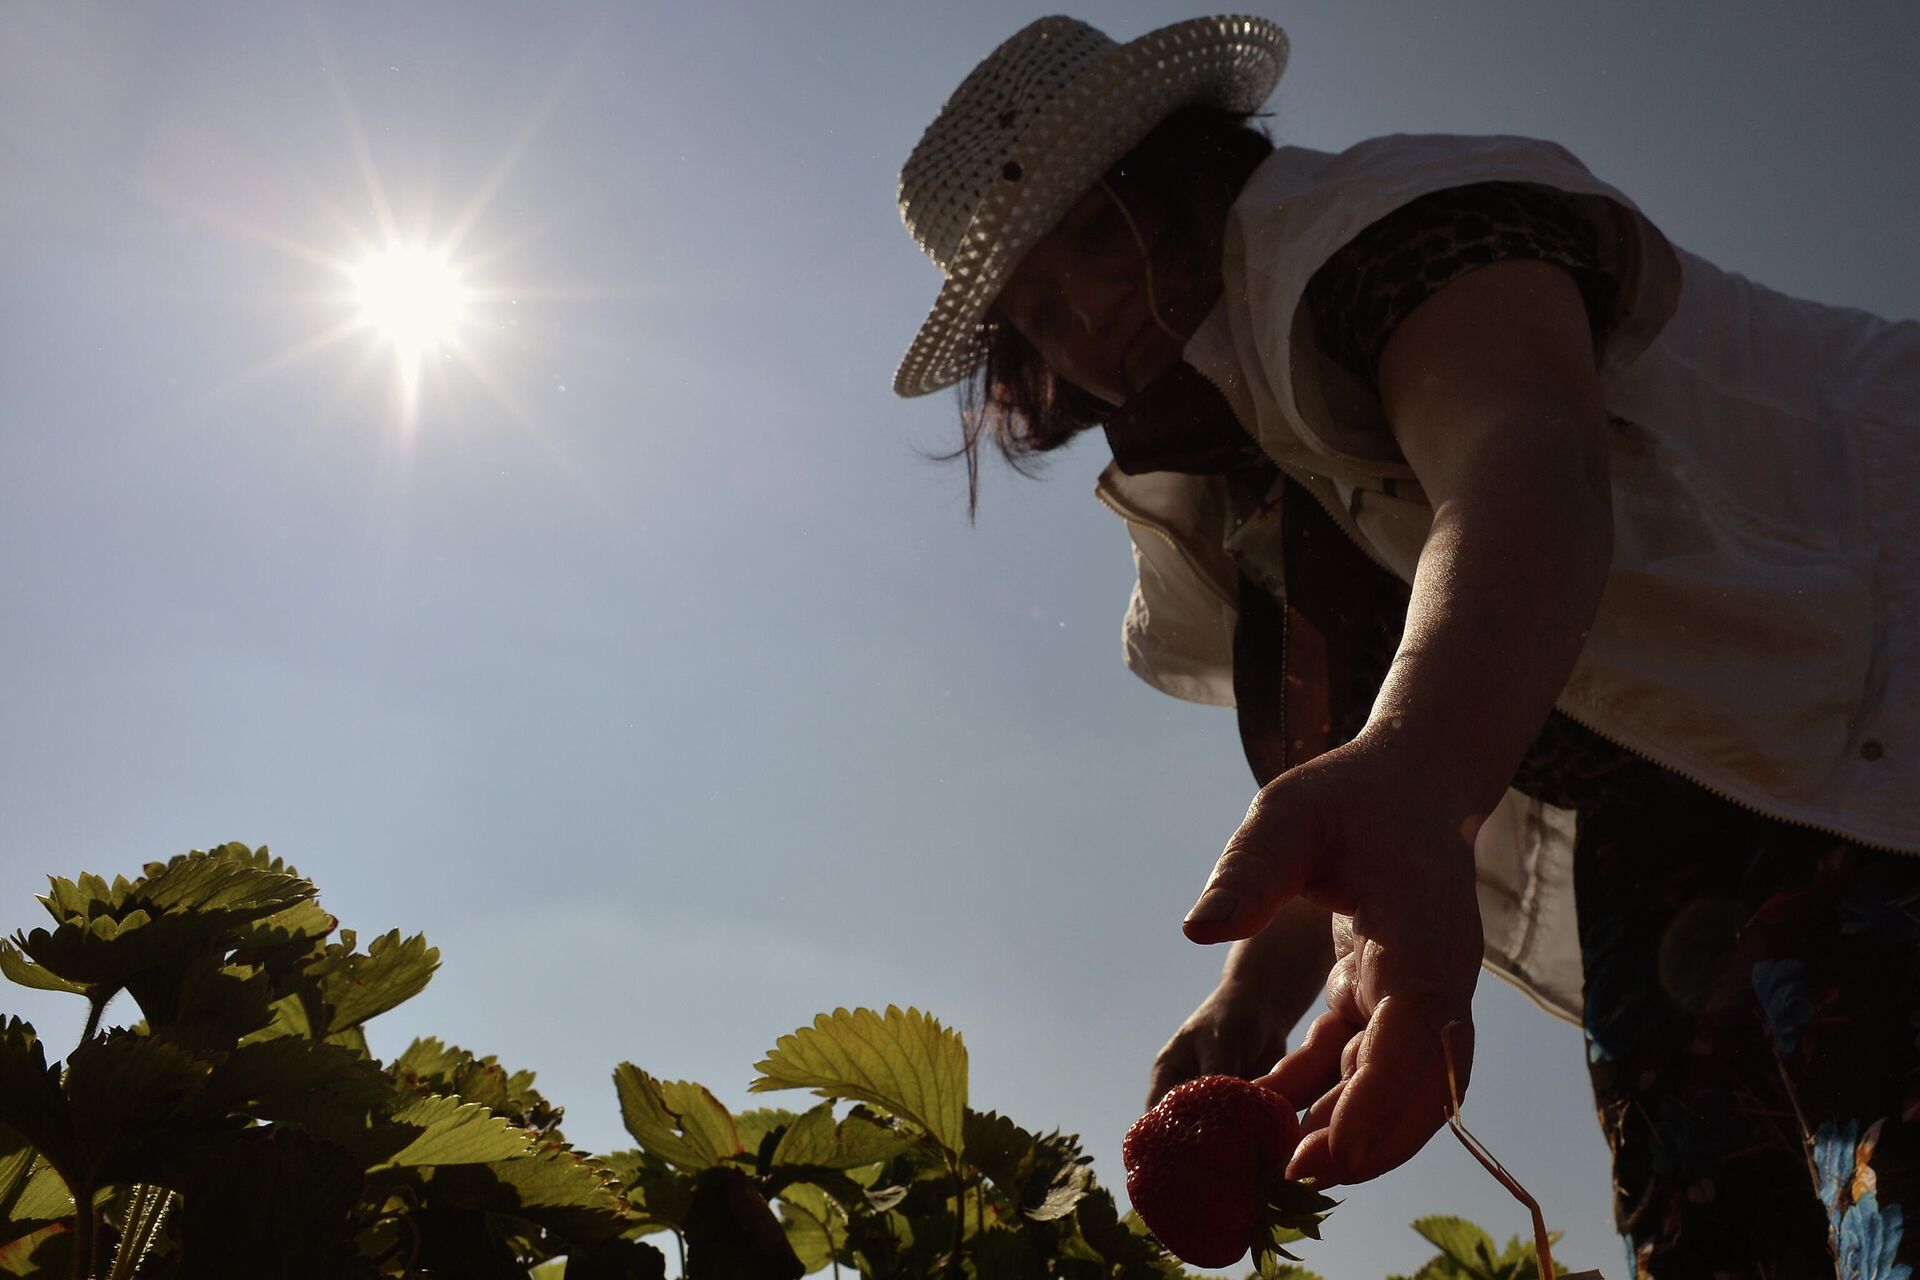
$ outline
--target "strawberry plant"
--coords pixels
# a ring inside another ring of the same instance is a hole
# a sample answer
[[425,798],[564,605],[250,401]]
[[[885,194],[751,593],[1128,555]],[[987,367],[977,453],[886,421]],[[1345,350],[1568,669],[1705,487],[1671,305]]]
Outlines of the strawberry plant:
[[[424,938],[394,932],[362,942],[318,906],[314,885],[266,849],[232,844],[148,864],[137,878],[55,878],[41,901],[53,923],[0,940],[0,973],[18,984],[79,997],[89,1010],[80,1043],[60,1061],[22,1019],[0,1016],[0,1275],[139,1277],[537,1277],[541,1280],[651,1280],[665,1276],[669,1249],[688,1280],[781,1280],[831,1268],[878,1280],[959,1277],[1161,1280],[1190,1274],[1094,1178],[1077,1138],[969,1107],[967,1050],[959,1034],[917,1010],[836,1010],[781,1038],[758,1065],[751,1092],[811,1091],[813,1105],[731,1110],[704,1087],[619,1063],[612,1081],[633,1148],[597,1156],[572,1147],[531,1074],[432,1038],[418,1038],[389,1063],[372,1057],[362,1028],[424,988],[440,960]],[[1419,1277],[1524,1280],[1536,1274],[1467,1234],[1418,1223],[1444,1252]],[[1313,1233],[1329,1202],[1305,1192],[1271,1245]],[[142,1016],[133,1026],[101,1027],[106,1005],[124,991]],[[1266,1255],[1257,1275],[1306,1277]]]

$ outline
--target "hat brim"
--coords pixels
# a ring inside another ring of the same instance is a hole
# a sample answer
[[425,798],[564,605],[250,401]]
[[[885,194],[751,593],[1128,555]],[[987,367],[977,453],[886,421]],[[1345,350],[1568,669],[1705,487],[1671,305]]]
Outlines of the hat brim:
[[1231,16],[1194,19],[1166,26],[1111,50],[1080,74],[1037,114],[1009,153],[1019,177],[996,180],[971,220],[937,298],[896,371],[892,389],[903,398],[929,394],[966,378],[985,357],[979,324],[1022,257],[1100,177],[1174,111],[1201,104],[1243,114],[1259,109],[1285,71],[1290,46],[1283,29],[1265,18]]

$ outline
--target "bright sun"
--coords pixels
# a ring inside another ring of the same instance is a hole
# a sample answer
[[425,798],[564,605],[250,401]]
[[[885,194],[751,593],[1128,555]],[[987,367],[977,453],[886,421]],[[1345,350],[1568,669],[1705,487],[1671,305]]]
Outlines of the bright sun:
[[418,362],[430,349],[450,343],[456,336],[468,294],[460,275],[445,255],[416,247],[397,247],[374,253],[352,270],[352,283],[364,324],[389,341],[403,363]]

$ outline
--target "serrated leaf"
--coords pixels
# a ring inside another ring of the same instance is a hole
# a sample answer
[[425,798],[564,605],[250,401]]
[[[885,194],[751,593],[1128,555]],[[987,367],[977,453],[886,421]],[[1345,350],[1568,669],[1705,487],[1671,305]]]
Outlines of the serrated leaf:
[[218,1110],[266,1121],[298,1124],[323,1137],[343,1138],[364,1129],[370,1117],[395,1103],[394,1083],[372,1063],[339,1046],[286,1037],[240,1045],[220,1062],[208,1079],[205,1092],[207,1105]]
[[0,1247],[0,1276],[19,1277],[43,1280],[47,1277],[69,1275],[72,1271],[72,1230],[67,1223],[57,1223],[41,1227]]
[[176,956],[164,965],[127,974],[126,989],[138,1003],[150,1030],[191,1049],[223,1051],[273,1022],[272,995],[266,973],[256,966],[224,964],[221,951],[203,949]]
[[466,1101],[478,1103],[549,1140],[564,1141],[557,1128],[562,1112],[550,1103],[533,1087],[534,1073],[529,1071],[507,1072],[493,1055],[478,1057],[471,1052],[430,1037],[413,1041],[388,1070],[399,1084],[425,1092],[456,1094]]
[[177,1220],[182,1249],[192,1274],[211,1276],[366,1276],[354,1246],[351,1213],[361,1198],[364,1179],[358,1163],[347,1150],[290,1126],[275,1125],[232,1132],[218,1148],[194,1161],[180,1188],[183,1194]]
[[789,1165],[845,1170],[883,1163],[912,1147],[911,1140],[856,1113],[836,1123],[833,1114],[833,1103],[828,1100],[802,1114],[789,1125],[773,1152],[772,1163],[776,1166]]
[[450,1081],[457,1070],[473,1058],[470,1052],[456,1046],[450,1046],[436,1037],[417,1037],[390,1065],[390,1070],[398,1077],[415,1077],[424,1083],[437,1080]]
[[272,854],[266,844],[254,849],[243,842],[228,842],[208,849],[173,855],[166,859],[147,863],[142,871],[149,878],[156,877],[176,863],[200,859],[224,862],[247,868],[279,872],[295,876],[299,875],[297,869],[280,857]]
[[319,945],[337,928],[337,920],[310,898],[269,916],[234,927],[232,942],[240,959],[259,962],[278,972],[296,966],[303,955]]
[[31,1146],[9,1133],[0,1130],[0,1245],[37,1230],[44,1225],[70,1217],[74,1210],[74,1203],[64,1181],[48,1162]]
[[835,1212],[826,1194],[817,1187],[803,1183],[789,1186],[780,1193],[777,1202],[781,1223],[790,1245],[809,1275],[834,1262]]
[[1010,1199],[1023,1216],[1035,1221],[1052,1221],[1067,1215],[1092,1186],[1092,1176],[1076,1139],[1056,1131],[1041,1138],[995,1112],[981,1113],[968,1110],[964,1124],[964,1159],[981,1170],[999,1191]]
[[428,1182],[428,1202],[439,1208],[479,1209],[522,1217],[573,1241],[584,1243],[612,1238],[628,1226],[628,1211],[615,1172],[604,1163],[562,1145],[544,1143],[524,1157],[478,1164],[441,1164]]
[[632,1150],[612,1153],[603,1159],[625,1185],[628,1202],[639,1216],[641,1232],[670,1228],[677,1230],[683,1227],[694,1196],[695,1175],[675,1169],[655,1153]]
[[409,1102],[394,1111],[393,1123],[416,1130],[399,1149],[375,1166],[373,1171],[392,1168],[478,1163],[524,1157],[533,1151],[533,1135],[476,1104],[465,1103],[454,1097],[434,1095]]
[[1008,1117],[992,1111],[982,1113],[968,1109],[963,1120],[963,1157],[1009,1196],[1017,1199],[1022,1179],[1021,1166],[1032,1154],[1036,1137]]
[[153,974],[198,951],[229,947],[245,924],[289,909],[315,896],[312,884],[297,877],[196,853],[173,861],[154,876],[131,882],[118,877],[111,883],[87,873],[72,881],[51,877],[50,892],[39,899],[56,921],[55,927],[12,936],[15,945],[48,973],[85,988],[89,998],[102,1003],[136,977]]
[[1187,1274],[1175,1263],[1170,1263],[1168,1256],[1135,1213],[1119,1214],[1111,1193],[1104,1187],[1094,1186],[1076,1207],[1075,1220],[1082,1242],[1113,1271],[1130,1277],[1159,1272],[1179,1276]]
[[89,989],[85,984],[67,980],[30,961],[11,940],[0,939],[0,973],[17,984],[35,989],[86,996]]
[[80,1164],[94,1179],[89,1187],[74,1187],[75,1194],[86,1194],[92,1186],[140,1181],[167,1181],[161,1175],[197,1151],[196,1138],[214,1136],[219,1130],[194,1114],[199,1094],[214,1065],[211,1058],[160,1038],[117,1029],[80,1045],[68,1058],[65,1087]]
[[992,1227],[969,1238],[966,1248],[980,1276],[1007,1277],[1043,1276],[1048,1274],[1046,1252],[1053,1252],[1027,1233],[1003,1227]]
[[350,1029],[416,995],[427,985],[439,963],[439,951],[427,945],[423,934],[404,939],[397,928],[371,942],[366,954],[350,953],[343,964],[329,971],[321,987],[330,1012],[327,1028],[330,1035]]
[[44,1047],[30,1024],[16,1017],[0,1017],[0,1127],[8,1128],[64,1172],[78,1168],[78,1156],[70,1108],[62,1090],[58,1065],[49,1068]]
[[[1029,1191],[1020,1203],[1022,1215],[1036,1222],[1054,1221],[1070,1214],[1093,1185],[1092,1173],[1085,1162],[1065,1162],[1049,1172],[1044,1180],[1037,1178],[1029,1184]],[[1033,1193],[1037,1189],[1039,1193],[1037,1200]]]
[[1413,1229],[1440,1250],[1443,1255],[1474,1280],[1493,1280],[1494,1241],[1484,1230],[1472,1222],[1455,1216],[1434,1215],[1417,1219],[1411,1224]]
[[658,1080],[630,1063],[621,1063],[615,1068],[614,1077],[624,1125],[641,1145],[677,1167],[698,1171],[742,1152],[739,1132],[726,1108],[705,1087],[689,1082]]
[[755,1068],[761,1073],[748,1087],[753,1092],[806,1087],[823,1097],[859,1099],[883,1107],[920,1127],[948,1152],[957,1154],[963,1145],[968,1065],[962,1037],[920,1011],[889,1006],[883,1015],[866,1008],[818,1015],[812,1025],[780,1038],[776,1047]]
[[298,876],[222,856],[190,854],[169,862],[159,873],[133,885],[126,897],[156,913],[190,912],[225,926],[263,918],[316,896],[314,885]]
[[799,1118],[799,1113],[783,1108],[752,1108],[732,1113],[743,1153],[756,1156],[769,1135],[783,1131]]

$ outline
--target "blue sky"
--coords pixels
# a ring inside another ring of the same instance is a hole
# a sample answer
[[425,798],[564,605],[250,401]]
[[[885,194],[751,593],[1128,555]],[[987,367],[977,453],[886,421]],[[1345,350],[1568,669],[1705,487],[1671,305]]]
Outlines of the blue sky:
[[[1167,700],[1124,672],[1117,635],[1132,574],[1124,531],[1089,495],[1105,445],[1084,439],[1029,483],[989,466],[978,528],[967,527],[960,471],[927,460],[955,434],[952,400],[896,401],[887,381],[938,286],[893,209],[896,170],[944,97],[982,55],[1043,7],[880,3],[17,6],[0,32],[0,926],[32,927],[45,873],[133,872],[142,860],[230,839],[270,844],[319,881],[324,904],[363,933],[424,930],[445,961],[429,991],[373,1027],[379,1053],[431,1032],[536,1071],[585,1147],[625,1146],[607,1073],[622,1058],[744,1104],[753,1061],[780,1035],[833,1005],[919,1004],[967,1035],[975,1105],[1083,1133],[1109,1185],[1155,1049],[1210,987],[1221,956],[1184,942],[1177,923],[1251,795],[1229,713]],[[1786,292],[1900,318],[1920,315],[1920,257],[1912,249],[1915,10],[1903,3],[1553,6],[1511,2],[1464,5],[1305,3],[1257,8],[1287,26],[1295,52],[1267,123],[1278,140],[1333,150],[1388,131],[1508,132],[1555,139],[1631,197],[1679,245]],[[1621,1270],[1578,1034],[1488,978],[1470,1124],[1540,1198],[1572,1264]],[[412,421],[395,409],[391,353],[365,333],[304,350],[349,315],[339,276],[380,233],[382,201],[406,234],[436,243],[464,220],[474,290],[456,356],[434,361]],[[1388,1180],[1350,1190],[1309,1262],[1331,1276],[1413,1269],[1427,1252],[1403,1223],[1424,1212],[1466,1212],[1507,1235],[1525,1216],[1445,1139]],[[1122,40],[1206,9],[1106,2],[1073,11]],[[63,1044],[81,1023],[59,1000],[13,988],[0,999]]]

